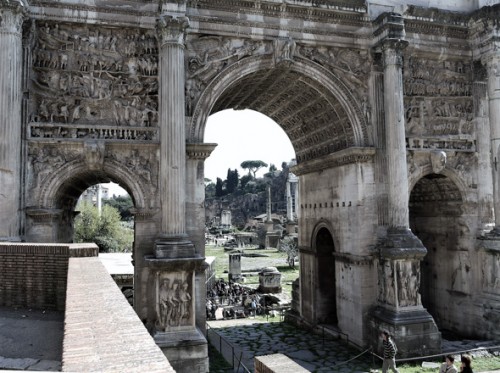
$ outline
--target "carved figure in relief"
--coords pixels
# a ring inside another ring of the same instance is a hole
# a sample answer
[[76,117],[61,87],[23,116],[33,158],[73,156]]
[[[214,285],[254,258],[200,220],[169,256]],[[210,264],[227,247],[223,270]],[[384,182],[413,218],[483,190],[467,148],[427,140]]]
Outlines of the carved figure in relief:
[[470,292],[470,282],[471,280],[469,272],[471,267],[468,253],[464,252],[458,254],[457,258],[458,260],[458,267],[456,267],[452,274],[451,283],[451,289],[462,293],[469,294]]
[[32,164],[34,173],[36,178],[33,187],[38,187],[45,178],[56,169],[60,168],[65,163],[65,159],[63,157],[55,147],[41,149],[37,148],[33,149],[32,160]]
[[183,319],[189,320],[190,316],[191,302],[191,294],[190,296],[188,289],[189,285],[185,280],[179,290],[179,301],[180,299],[179,308],[179,321],[181,324]]
[[394,298],[395,294],[394,287],[394,276],[391,262],[387,261],[383,266],[383,300],[388,304],[394,305]]
[[443,151],[435,150],[430,153],[430,155],[432,168],[434,173],[438,174],[442,172],[446,165],[447,160],[447,156],[445,152]]

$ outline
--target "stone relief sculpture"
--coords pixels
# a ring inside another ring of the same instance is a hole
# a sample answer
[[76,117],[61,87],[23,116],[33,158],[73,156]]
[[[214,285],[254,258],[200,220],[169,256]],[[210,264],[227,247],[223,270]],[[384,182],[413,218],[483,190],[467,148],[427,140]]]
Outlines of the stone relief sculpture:
[[485,252],[482,257],[482,279],[483,291],[494,294],[498,294],[500,287],[500,253],[496,252]]
[[458,266],[456,266],[452,273],[451,284],[451,290],[459,292],[465,294],[470,294],[470,286],[471,278],[470,271],[471,267],[470,260],[468,252],[459,252],[454,261],[455,263],[458,262]]
[[371,60],[367,51],[330,47],[321,47],[299,46],[297,49],[298,54],[303,57],[311,60],[327,68],[337,75],[345,79],[355,87],[361,89],[367,89],[366,76],[369,72],[371,67]]
[[192,274],[182,273],[163,273],[158,275],[158,286],[157,290],[158,308],[158,326],[159,330],[166,331],[178,327],[192,325],[194,319],[192,297],[192,286],[190,286]]
[[28,151],[28,156],[30,160],[30,164],[33,178],[30,182],[32,188],[36,188],[42,185],[44,180],[56,170],[63,166],[65,164],[77,158],[79,156],[68,153],[63,153],[58,147],[43,147],[31,146]]
[[269,47],[266,47],[265,42],[245,39],[226,38],[219,36],[201,36],[197,37],[192,37],[187,39],[186,58],[186,70],[187,74],[186,85],[186,110],[188,115],[191,115],[194,105],[205,86],[217,75],[228,66],[248,56],[258,53],[262,54],[267,53]]
[[[158,104],[157,93],[158,53],[156,39],[153,31],[137,31],[93,26],[51,23],[37,23],[32,59],[30,117],[31,137],[52,138],[102,138],[148,140],[153,139],[155,130],[133,132],[117,131],[100,132],[98,126],[138,127],[156,127],[158,118],[157,114]],[[59,128],[56,132],[52,131],[55,126]]]
[[289,63],[293,62],[294,57],[296,48],[296,42],[291,38],[289,37],[285,39],[278,39],[274,40],[274,60],[275,64]]
[[430,153],[430,158],[433,172],[437,174],[441,173],[444,169],[446,165],[447,160],[447,156],[445,152],[439,150],[435,150]]
[[398,277],[397,275],[398,289],[398,304],[403,307],[410,306],[415,306],[420,304],[420,296],[419,291],[420,279],[420,275],[418,263],[414,263],[410,261],[398,261],[396,262]]
[[472,95],[472,65],[457,61],[438,61],[415,57],[411,57],[405,60],[404,80],[405,100],[406,133],[410,148],[435,148],[474,151],[475,147],[474,139],[475,131],[473,120],[474,112]]
[[395,287],[394,276],[393,263],[390,261],[381,262],[381,266],[379,268],[379,300],[380,302],[395,306]]

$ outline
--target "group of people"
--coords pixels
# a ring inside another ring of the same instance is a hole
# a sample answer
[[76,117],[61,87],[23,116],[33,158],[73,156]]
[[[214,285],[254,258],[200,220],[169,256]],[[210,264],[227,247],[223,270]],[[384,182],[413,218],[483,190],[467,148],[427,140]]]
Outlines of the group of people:
[[228,318],[253,316],[264,313],[264,308],[261,304],[262,297],[254,290],[244,288],[237,283],[231,281],[227,282],[223,279],[219,279],[207,293],[206,311],[207,319],[215,319],[215,312],[219,306],[224,308],[223,313],[223,318]]
[[[386,330],[381,333],[381,337],[383,341],[383,360],[382,373],[386,373],[390,369],[396,373],[400,373],[396,367],[396,363],[395,358],[397,351],[397,347],[391,336]],[[439,373],[473,373],[472,366],[472,360],[471,356],[467,355],[461,355],[461,365],[459,371],[454,364],[455,359],[453,355],[447,355],[444,362],[440,368]]]

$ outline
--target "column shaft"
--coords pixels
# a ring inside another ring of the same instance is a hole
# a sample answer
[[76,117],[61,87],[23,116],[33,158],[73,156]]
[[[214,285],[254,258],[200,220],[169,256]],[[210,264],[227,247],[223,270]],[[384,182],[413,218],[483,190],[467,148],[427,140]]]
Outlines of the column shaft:
[[185,77],[183,35],[187,24],[187,19],[183,17],[179,18],[166,17],[161,19],[162,23],[159,25],[160,39],[159,72],[160,79],[159,86],[159,117],[161,137],[160,154],[160,184],[162,220],[161,225],[161,235],[168,237],[185,236],[185,168],[186,160],[185,137],[185,112],[184,81]]
[[409,226],[409,214],[408,203],[409,199],[406,156],[405,125],[403,93],[402,72],[402,51],[407,44],[402,41],[388,41],[383,45],[384,63],[384,110],[385,114],[387,163],[388,199],[388,223],[390,228],[403,228],[407,229]]
[[21,116],[21,91],[22,61],[22,40],[21,36],[22,14],[17,7],[0,4],[0,223],[0,240],[19,240],[20,230],[20,221],[21,165],[21,133],[22,129]]
[[491,145],[493,168],[494,204],[495,223],[496,227],[500,226],[500,167],[499,163],[500,161],[500,55],[495,55],[487,60],[488,79],[487,83],[489,111],[489,119],[491,131]]

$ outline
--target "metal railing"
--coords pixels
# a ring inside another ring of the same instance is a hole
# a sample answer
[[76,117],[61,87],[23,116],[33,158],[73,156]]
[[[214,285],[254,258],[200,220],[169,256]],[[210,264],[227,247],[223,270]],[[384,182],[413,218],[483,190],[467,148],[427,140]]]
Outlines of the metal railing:
[[216,331],[207,323],[206,326],[206,336],[207,340],[221,355],[232,367],[234,372],[251,373],[252,371],[242,362],[243,356],[243,349],[239,347],[235,346],[229,341]]

